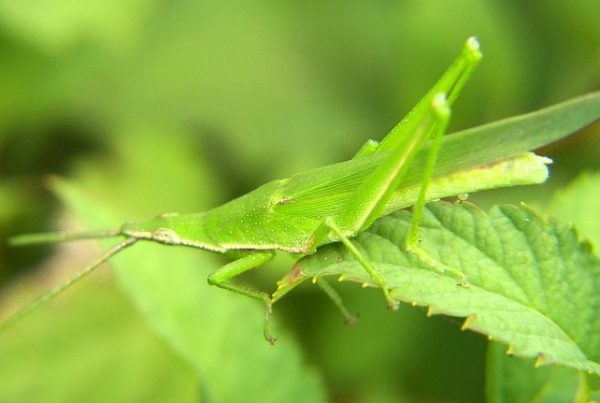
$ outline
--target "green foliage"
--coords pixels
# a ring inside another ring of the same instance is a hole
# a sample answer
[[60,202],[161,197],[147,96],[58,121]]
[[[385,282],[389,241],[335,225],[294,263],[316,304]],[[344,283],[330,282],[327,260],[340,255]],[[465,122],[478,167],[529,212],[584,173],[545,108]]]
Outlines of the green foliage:
[[29,320],[20,323],[0,336],[0,355],[4,364],[0,369],[0,395],[5,402],[59,402],[82,401],[98,403],[113,401],[140,401],[161,403],[177,396],[177,402],[198,402],[197,378],[148,327],[131,308],[127,297],[105,278],[81,284],[77,291],[64,296],[57,304],[48,306],[31,315]]
[[[600,386],[598,381],[593,379],[587,380],[584,374],[578,374],[565,368],[546,368],[542,370],[534,370],[529,362],[512,360],[508,358],[497,344],[491,344],[488,354],[488,396],[491,401],[530,401],[534,397],[540,401],[554,401],[558,402],[572,400],[577,396],[585,398],[588,390],[596,390],[587,399],[597,399],[600,394]],[[598,174],[588,173],[582,174],[566,187],[556,192],[549,205],[549,210],[554,214],[562,219],[577,225],[577,230],[584,237],[592,241],[592,245],[597,245],[600,239],[596,221],[588,219],[595,214],[596,207],[600,201],[600,195],[597,190],[600,185]]]
[[[489,338],[509,344],[510,353],[518,356],[537,357],[537,365],[558,364],[600,375],[600,311],[596,308],[600,302],[597,291],[600,286],[600,260],[591,254],[589,245],[578,241],[572,228],[551,218],[543,218],[524,207],[519,208],[508,206],[496,207],[487,214],[469,204],[430,203],[422,228],[422,247],[445,267],[459,270],[467,276],[469,287],[458,287],[456,278],[448,274],[436,272],[431,266],[405,250],[406,235],[410,222],[410,214],[406,212],[395,213],[380,219],[368,230],[355,238],[357,244],[382,275],[395,298],[416,305],[428,307],[428,313],[467,317],[463,327],[487,334]],[[318,253],[299,260],[292,275],[295,282],[299,275],[306,278],[333,275],[364,284],[374,285],[350,254],[341,245],[332,245],[320,249]]]
[[488,387],[487,394],[489,402],[506,402],[525,403],[534,401],[548,403],[555,402],[557,403],[579,401],[574,398],[578,395],[579,387],[585,385],[585,375],[564,367],[555,367],[549,366],[534,368],[534,359],[518,359],[506,355],[506,347],[502,344],[491,342],[488,348]]
[[[115,216],[116,221],[149,217],[164,211],[194,212],[213,207],[272,179],[348,158],[363,141],[384,133],[423,95],[467,36],[477,34],[487,54],[473,82],[456,105],[451,131],[528,111],[597,89],[600,78],[598,1],[578,0],[572,2],[516,1],[349,2],[343,6],[328,2],[185,2],[93,1],[84,3],[53,1],[3,2],[0,6],[0,67],[2,96],[0,102],[0,315],[4,317],[68,277],[66,271],[80,269],[100,252],[97,248],[75,243],[55,249],[8,248],[3,241],[10,236],[31,231],[76,228],[83,223],[71,216],[45,188],[44,175],[62,175]],[[144,315],[141,321],[127,301],[103,283],[112,270],[105,270],[0,336],[0,397],[13,401],[116,401],[197,401],[201,379],[192,363],[199,346],[184,351],[186,338],[168,328],[178,317],[174,314],[158,324]],[[379,290],[356,291],[351,283],[336,284],[350,309],[361,314],[356,327],[346,328],[332,306],[314,287],[298,288],[275,311],[279,341],[299,343],[304,362],[319,370],[330,401],[447,401],[478,402],[484,400],[484,339],[473,333],[460,333],[453,320],[438,316],[428,318],[405,305],[394,315],[384,309]],[[598,169],[600,148],[597,125],[568,143],[544,151],[555,160],[547,186],[492,193],[487,199],[544,206],[550,194],[583,168]],[[533,362],[518,357],[508,358],[501,344],[498,357],[512,364],[511,373],[488,370],[488,385],[503,385],[504,401],[532,396],[528,386],[552,383],[569,391],[577,390],[581,377],[567,367],[533,369]],[[289,270],[290,262],[284,259],[246,280],[271,291],[278,271]],[[195,290],[204,292],[206,275],[220,264],[201,254],[194,266],[199,273]],[[588,227],[595,212],[576,225],[580,235],[598,245]],[[245,337],[262,343],[260,330]],[[122,261],[137,253],[134,248],[121,256]],[[160,319],[169,317],[156,302]],[[171,257],[189,252],[173,248]],[[471,195],[479,206],[485,196]],[[519,378],[521,386],[502,381]],[[244,300],[240,312],[253,307]],[[280,380],[276,366],[271,379]],[[489,360],[504,369],[507,363]],[[192,322],[181,330],[196,329]],[[165,272],[177,271],[170,263]],[[578,383],[564,386],[563,379]]]
[[548,208],[551,213],[564,220],[575,224],[580,234],[588,239],[592,244],[596,253],[598,253],[600,246],[600,220],[594,219],[600,199],[600,172],[584,172],[575,179],[566,187],[557,192],[551,201]]

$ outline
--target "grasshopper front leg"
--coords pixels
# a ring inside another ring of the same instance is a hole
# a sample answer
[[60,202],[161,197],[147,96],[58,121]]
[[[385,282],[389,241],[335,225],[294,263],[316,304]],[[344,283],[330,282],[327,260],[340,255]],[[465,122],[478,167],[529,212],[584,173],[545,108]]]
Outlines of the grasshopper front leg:
[[269,262],[275,256],[275,252],[271,251],[256,251],[222,266],[208,277],[208,283],[221,288],[265,302],[264,336],[271,344],[275,344],[276,338],[269,332],[269,326],[272,314],[272,304],[271,299],[268,293],[228,283],[227,281],[245,272]]

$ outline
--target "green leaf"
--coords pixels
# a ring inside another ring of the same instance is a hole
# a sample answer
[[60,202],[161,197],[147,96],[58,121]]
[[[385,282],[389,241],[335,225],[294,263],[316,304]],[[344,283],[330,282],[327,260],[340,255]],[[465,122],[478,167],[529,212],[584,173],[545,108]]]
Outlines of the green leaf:
[[[405,252],[405,239],[411,219],[411,213],[401,211],[379,219],[369,230],[358,235],[354,240],[365,256],[383,276],[394,297],[408,303],[428,307],[428,314],[443,314],[468,318],[462,327],[486,334],[490,338],[510,345],[509,352],[514,355],[536,358],[536,365],[559,364],[600,375],[600,260],[591,254],[589,244],[579,242],[573,228],[554,219],[541,217],[525,207],[503,206],[493,208],[488,214],[467,203],[453,205],[440,202],[429,204],[421,228],[421,248],[443,265],[466,273],[470,287],[459,287],[455,278],[438,272],[412,254]],[[318,252],[299,261],[294,271],[280,285],[298,282],[306,278],[333,275],[368,285],[374,285],[365,271],[341,244],[332,244],[321,248]]]
[[[148,328],[128,303],[127,299],[106,276],[99,275],[80,283],[53,303],[46,305],[22,321],[0,333],[0,356],[3,364],[0,368],[0,394],[2,402],[74,402],[83,401],[91,403],[122,402],[160,402],[187,403],[198,402],[199,394],[195,374],[180,361]],[[9,305],[23,305],[23,296],[29,297],[34,286],[28,281],[24,295],[14,294],[12,298],[3,299],[2,309]],[[37,288],[47,286],[48,273],[40,273],[42,281]]]
[[[568,368],[533,368],[528,360],[514,360],[507,356],[497,343],[491,343],[488,352],[488,365],[487,382],[488,399],[493,402],[511,401],[510,402],[529,401],[558,402],[573,401],[578,392],[584,394],[591,389],[598,389],[598,385],[589,385],[585,378]],[[558,190],[552,198],[548,206],[548,211],[565,221],[576,225],[577,231],[581,237],[589,239],[593,245],[600,245],[600,227],[597,220],[590,220],[600,202],[600,177],[598,173],[584,172],[563,189]]]
[[[488,357],[488,369],[487,380],[489,400],[493,402],[499,401],[522,402],[533,401],[556,402],[573,401],[579,391],[586,391],[599,387],[587,384],[586,379],[572,370],[565,368],[552,368],[536,369],[532,368],[531,363],[525,360],[515,360],[507,357],[498,345],[494,343],[489,346]],[[548,211],[565,221],[576,225],[577,232],[583,238],[589,239],[594,246],[600,245],[600,227],[597,220],[589,219],[594,216],[596,207],[600,201],[600,174],[587,172],[582,174],[563,189],[558,190],[549,203]]]
[[584,237],[591,241],[597,251],[600,246],[600,220],[590,218],[595,216],[597,212],[597,207],[600,202],[600,172],[593,173],[587,172],[580,175],[566,187],[557,192],[551,201],[548,210],[565,221],[575,224],[579,233]]

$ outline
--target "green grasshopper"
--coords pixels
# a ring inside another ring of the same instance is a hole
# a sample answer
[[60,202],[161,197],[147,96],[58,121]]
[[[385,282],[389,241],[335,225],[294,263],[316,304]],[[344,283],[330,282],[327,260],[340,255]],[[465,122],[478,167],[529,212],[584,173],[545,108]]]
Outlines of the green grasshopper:
[[[542,182],[547,177],[546,160],[528,153],[499,163],[482,156],[470,159],[467,165],[461,161],[445,166],[445,176],[434,176],[436,161],[450,117],[450,108],[482,57],[477,39],[469,38],[459,56],[433,87],[400,123],[381,142],[367,141],[351,160],[303,172],[286,179],[274,180],[245,195],[207,212],[190,214],[165,214],[143,222],[127,222],[118,229],[72,233],[66,232],[21,235],[12,239],[13,244],[23,244],[117,237],[124,239],[71,279],[35,301],[3,324],[7,325],[54,297],[113,256],[141,240],[146,240],[168,245],[179,245],[197,248],[223,254],[234,259],[208,276],[209,284],[263,301],[266,307],[264,334],[269,343],[276,341],[269,331],[272,306],[285,292],[272,297],[267,293],[231,284],[230,279],[272,260],[277,251],[300,257],[315,253],[318,247],[332,242],[343,242],[382,290],[389,307],[396,310],[398,302],[393,299],[380,274],[349,239],[367,229],[378,217],[414,204],[414,215],[406,247],[437,270],[448,273],[456,278],[459,285],[468,286],[467,280],[462,273],[434,260],[418,246],[419,227],[425,202],[433,198],[456,195],[494,187]],[[317,282],[330,295],[350,320],[351,318],[335,293],[322,279]],[[475,169],[488,174],[491,180],[463,180]],[[408,195],[401,185],[410,177],[419,190]],[[422,167],[422,174],[408,171],[416,157]]]

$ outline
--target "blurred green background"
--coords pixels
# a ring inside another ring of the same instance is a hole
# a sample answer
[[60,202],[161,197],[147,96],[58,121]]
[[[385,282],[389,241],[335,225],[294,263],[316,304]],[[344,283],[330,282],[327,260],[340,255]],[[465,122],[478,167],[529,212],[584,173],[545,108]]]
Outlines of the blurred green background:
[[[79,243],[49,247],[9,248],[3,240],[22,232],[89,227],[100,205],[113,212],[115,221],[101,226],[115,226],[125,219],[146,218],[165,211],[194,212],[214,207],[271,179],[348,158],[369,138],[380,139],[417,102],[456,56],[467,36],[478,35],[485,58],[454,108],[451,132],[528,111],[600,88],[600,4],[597,0],[553,1],[482,0],[373,2],[117,1],[30,0],[0,3],[0,314],[4,317],[90,262],[101,250],[93,244]],[[405,306],[397,313],[387,312],[379,292],[344,284],[338,285],[349,307],[360,314],[360,323],[350,329],[316,287],[301,287],[275,308],[280,344],[268,348],[260,333],[261,305],[228,295],[195,307],[199,314],[233,302],[231,322],[207,328],[187,317],[188,338],[177,339],[180,331],[155,319],[162,305],[143,303],[148,294],[130,299],[131,289],[120,290],[111,271],[103,269],[0,336],[0,402],[102,401],[245,401],[234,387],[241,378],[254,385],[279,385],[290,401],[379,402],[476,402],[484,400],[485,338],[460,331],[460,320],[425,316],[423,311]],[[555,159],[550,183],[541,188],[494,192],[470,198],[479,204],[526,201],[543,208],[548,195],[582,171],[599,168],[600,128],[596,125],[559,144],[547,147],[543,152]],[[88,195],[87,219],[72,213],[49,190],[57,175]],[[182,281],[199,295],[210,292],[203,278],[223,262],[198,251],[199,263],[190,265],[198,274],[198,284]],[[244,279],[268,290],[291,264],[284,258]],[[242,320],[244,305],[252,306],[256,332],[245,333],[243,348],[225,335]],[[153,280],[159,288],[179,271],[179,265],[173,263]],[[294,393],[280,385],[284,377],[302,380]],[[264,362],[243,353],[255,349],[268,358]],[[188,253],[172,247],[167,262]],[[254,372],[262,372],[264,380],[253,382]],[[290,365],[286,371],[277,368],[283,360]],[[220,355],[222,348],[241,354]],[[176,285],[165,296],[181,293]]]

